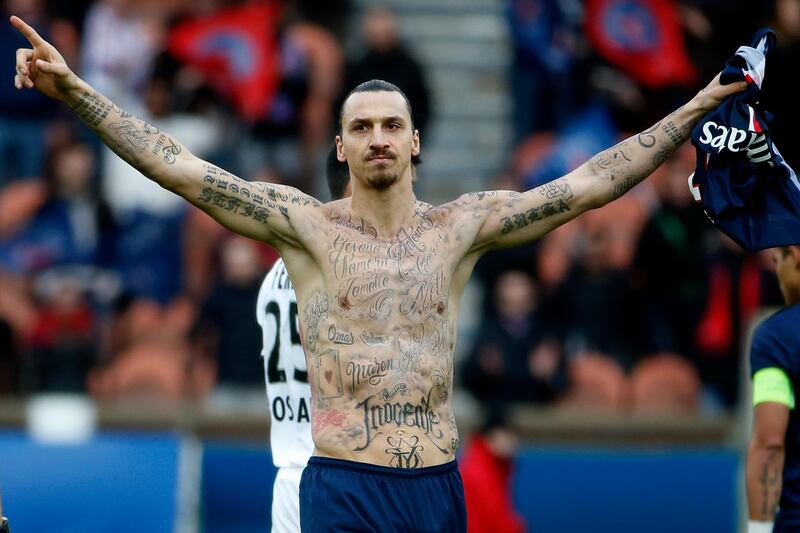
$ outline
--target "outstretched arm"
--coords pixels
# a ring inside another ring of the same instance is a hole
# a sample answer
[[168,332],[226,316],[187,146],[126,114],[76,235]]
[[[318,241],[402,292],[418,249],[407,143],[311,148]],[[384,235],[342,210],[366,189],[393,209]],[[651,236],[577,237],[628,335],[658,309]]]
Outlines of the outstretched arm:
[[742,91],[746,86],[745,82],[721,86],[718,76],[689,102],[646,130],[596,155],[572,172],[543,186],[521,193],[498,191],[470,195],[486,218],[473,244],[473,250],[484,250],[518,245],[536,239],[587,210],[598,207],[618,198],[642,181],[673,154],[690,136],[692,128],[702,117],[720,104],[725,97]]
[[746,486],[750,521],[769,522],[774,521],[782,490],[782,478],[785,454],[785,437],[791,408],[776,402],[765,402],[757,405],[755,409],[753,432],[747,456],[746,473]]
[[277,245],[283,243],[298,246],[298,239],[292,221],[321,204],[316,200],[291,187],[243,180],[193,155],[179,142],[153,126],[121,109],[78,77],[69,69],[60,53],[34,30],[18,17],[11,17],[11,22],[28,40],[33,48],[17,50],[15,85],[17,89],[37,89],[48,96],[62,101],[119,156],[149,178],[164,188],[178,194],[205,211],[219,222],[234,232]]

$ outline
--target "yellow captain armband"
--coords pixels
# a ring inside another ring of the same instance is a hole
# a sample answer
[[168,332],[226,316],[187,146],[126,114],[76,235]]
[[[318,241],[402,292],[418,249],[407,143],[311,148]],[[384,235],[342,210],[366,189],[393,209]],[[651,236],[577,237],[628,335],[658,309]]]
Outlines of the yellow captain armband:
[[785,371],[776,367],[771,367],[758,370],[753,377],[753,405],[755,406],[764,402],[775,402],[785,405],[791,409],[795,407],[795,400],[791,381]]

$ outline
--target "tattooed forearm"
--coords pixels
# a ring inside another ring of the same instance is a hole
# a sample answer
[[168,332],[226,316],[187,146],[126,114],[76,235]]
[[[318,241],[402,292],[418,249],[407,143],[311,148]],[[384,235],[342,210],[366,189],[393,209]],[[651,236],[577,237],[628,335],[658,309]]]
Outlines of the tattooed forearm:
[[[776,465],[773,457],[769,457],[763,466],[763,470],[758,480],[759,484],[759,488],[762,496],[762,519],[767,520],[774,520],[782,489],[782,474],[780,470]],[[774,451],[770,456],[775,455]]]
[[109,102],[105,102],[96,95],[87,92],[82,95],[79,100],[71,105],[72,108],[81,120],[91,127],[99,127],[108,116],[113,107]]
[[[625,180],[615,184],[613,190],[613,197],[617,198],[621,196],[640,182],[642,178],[638,176],[628,176],[623,179]],[[612,177],[612,182],[614,179]]]
[[[84,83],[80,89],[69,95],[66,102],[86,125],[94,131],[106,145],[120,157],[160,186],[181,196],[202,209],[229,229],[237,233],[273,244],[279,241],[296,246],[300,245],[295,225],[289,220],[292,207],[320,206],[319,202],[288,186],[246,182],[196,157],[183,145],[151,124],[126,112]],[[269,217],[269,226],[264,224]]]
[[141,129],[130,120],[125,120],[120,122],[113,122],[108,125],[108,128],[119,140],[124,141],[123,144],[127,149],[137,152],[142,152],[148,150],[150,140],[148,134],[149,132],[146,127]]
[[747,495],[750,519],[756,520],[773,521],[780,503],[783,481],[782,477],[785,455],[783,447],[751,444],[747,460]]
[[181,153],[182,149],[181,146],[176,143],[172,139],[168,139],[166,146],[162,150],[164,157],[164,162],[168,164],[173,164],[176,160],[176,156]]
[[597,206],[619,197],[642,181],[669,158],[689,137],[691,129],[700,116],[684,108],[680,108],[670,115],[639,134],[614,146],[594,156],[587,164],[593,175],[600,179],[592,188],[596,197],[592,203]]
[[665,132],[676,147],[683,143],[687,139],[684,135],[672,121],[662,125],[662,130]]
[[82,121],[89,127],[119,156],[159,184],[170,189],[170,173],[165,171],[163,164],[172,165],[177,161],[177,156],[184,152],[184,147],[154,126],[126,112],[101,95],[87,90],[80,96],[68,103]]
[[652,148],[656,144],[657,140],[653,133],[656,132],[661,124],[661,121],[656,124],[645,130],[637,135],[637,140],[640,145],[644,148]]

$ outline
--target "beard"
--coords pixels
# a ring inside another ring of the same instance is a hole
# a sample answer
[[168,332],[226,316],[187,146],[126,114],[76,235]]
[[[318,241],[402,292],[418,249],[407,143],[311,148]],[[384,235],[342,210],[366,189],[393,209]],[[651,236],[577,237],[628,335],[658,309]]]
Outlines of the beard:
[[396,164],[396,159],[390,159],[388,161],[374,165],[367,176],[365,181],[372,189],[383,190],[387,189],[396,183],[399,179],[401,174]]
[[374,189],[381,190],[387,189],[396,183],[399,179],[399,175],[395,169],[385,168],[383,169],[377,169],[369,175],[367,177],[366,181],[369,186]]

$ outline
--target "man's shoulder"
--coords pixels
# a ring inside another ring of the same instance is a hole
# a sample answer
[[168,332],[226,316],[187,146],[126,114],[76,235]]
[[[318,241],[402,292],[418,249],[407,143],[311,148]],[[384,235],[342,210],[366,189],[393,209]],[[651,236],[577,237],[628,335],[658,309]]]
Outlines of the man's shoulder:
[[755,334],[755,338],[770,336],[784,337],[785,336],[795,336],[800,328],[800,304],[796,304],[779,309],[763,321],[756,330]]
[[789,370],[800,368],[800,334],[798,334],[798,324],[800,324],[800,305],[794,305],[779,310],[763,321],[754,331],[750,357],[753,370],[769,366],[776,366]]

